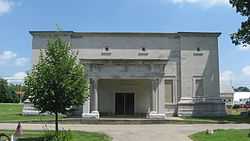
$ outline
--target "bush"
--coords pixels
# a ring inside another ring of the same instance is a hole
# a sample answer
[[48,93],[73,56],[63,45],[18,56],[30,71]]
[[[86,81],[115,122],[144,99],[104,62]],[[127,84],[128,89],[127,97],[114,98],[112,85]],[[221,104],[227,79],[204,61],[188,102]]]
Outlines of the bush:
[[233,109],[239,109],[240,107],[240,105],[233,105]]
[[226,105],[227,110],[228,109],[232,109],[233,107],[233,105]]
[[53,131],[46,131],[44,137],[43,136],[43,141],[71,141],[72,139],[72,135],[71,131],[58,131],[58,133]]

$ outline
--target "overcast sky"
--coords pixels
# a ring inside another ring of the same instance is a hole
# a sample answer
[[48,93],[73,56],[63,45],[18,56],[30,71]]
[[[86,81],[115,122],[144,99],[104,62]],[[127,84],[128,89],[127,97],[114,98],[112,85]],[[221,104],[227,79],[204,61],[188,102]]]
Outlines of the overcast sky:
[[181,31],[218,32],[223,32],[219,39],[220,72],[222,81],[228,84],[232,80],[235,85],[244,84],[249,84],[250,72],[250,48],[243,49],[239,47],[235,47],[231,42],[229,34],[237,30],[242,19],[230,6],[227,0],[70,0],[0,0],[0,77],[21,79],[25,76],[25,72],[31,70],[31,37],[28,31],[33,30],[55,30],[57,24],[65,30],[82,31],[106,31],[110,32],[115,31],[144,32],[177,32]]

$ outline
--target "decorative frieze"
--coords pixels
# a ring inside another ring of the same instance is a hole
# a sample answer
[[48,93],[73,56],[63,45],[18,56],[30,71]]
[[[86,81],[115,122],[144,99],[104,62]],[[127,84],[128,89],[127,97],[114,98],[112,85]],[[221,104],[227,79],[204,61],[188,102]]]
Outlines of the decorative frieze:
[[165,65],[161,64],[89,64],[87,68],[88,68],[88,75],[97,75],[102,76],[100,75],[107,76],[117,75],[126,76],[124,75],[138,76],[147,75],[147,76],[151,74],[154,75],[160,75],[164,74],[164,69]]

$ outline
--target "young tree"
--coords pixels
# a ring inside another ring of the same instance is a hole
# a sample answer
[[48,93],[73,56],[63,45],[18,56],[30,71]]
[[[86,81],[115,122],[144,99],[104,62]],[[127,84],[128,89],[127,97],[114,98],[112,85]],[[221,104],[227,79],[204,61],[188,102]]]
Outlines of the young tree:
[[74,105],[81,105],[85,101],[88,96],[87,91],[87,80],[85,79],[84,66],[78,63],[77,58],[77,54],[72,51],[70,46],[71,45],[59,38],[48,42],[48,48],[43,51],[41,50],[40,56],[38,64],[34,66],[31,73],[29,73],[25,80],[25,93],[29,95],[31,101],[37,109],[41,111],[42,113],[46,112],[55,113],[55,124],[56,132],[58,132],[58,113],[64,114]]
[[239,12],[241,16],[246,17],[246,20],[241,23],[241,26],[238,32],[232,34],[231,38],[233,43],[236,45],[241,45],[245,46],[250,45],[250,1],[248,0],[230,0],[230,3],[234,9],[235,7],[238,14]]

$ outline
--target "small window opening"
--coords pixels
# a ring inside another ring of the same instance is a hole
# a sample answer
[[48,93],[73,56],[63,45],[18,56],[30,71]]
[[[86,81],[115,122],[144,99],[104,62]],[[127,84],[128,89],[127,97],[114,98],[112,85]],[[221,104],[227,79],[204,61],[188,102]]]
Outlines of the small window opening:
[[146,48],[143,47],[142,50],[144,53],[146,50]]
[[105,51],[109,51],[109,48],[107,47],[105,47]]

